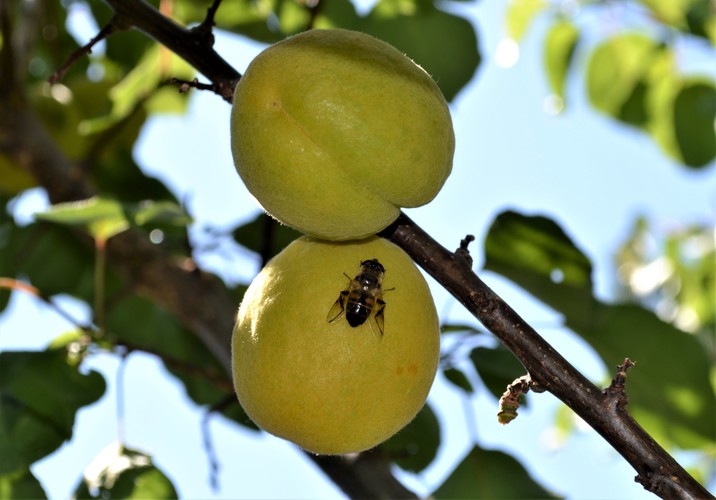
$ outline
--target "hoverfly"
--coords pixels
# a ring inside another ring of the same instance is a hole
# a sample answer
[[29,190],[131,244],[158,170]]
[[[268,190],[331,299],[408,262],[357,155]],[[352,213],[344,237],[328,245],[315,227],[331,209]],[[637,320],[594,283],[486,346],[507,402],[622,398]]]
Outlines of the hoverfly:
[[341,291],[337,299],[329,311],[327,318],[330,324],[345,314],[346,319],[351,327],[356,327],[366,322],[371,316],[382,337],[384,330],[384,311],[386,303],[383,299],[382,281],[385,270],[382,264],[376,259],[361,261],[358,274],[353,278],[343,273],[350,281],[345,290]]

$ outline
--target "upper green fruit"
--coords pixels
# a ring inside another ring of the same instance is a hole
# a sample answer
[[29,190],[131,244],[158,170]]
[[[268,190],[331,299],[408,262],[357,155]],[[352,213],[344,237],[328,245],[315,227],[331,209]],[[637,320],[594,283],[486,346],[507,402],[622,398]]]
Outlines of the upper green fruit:
[[338,29],[306,31],[269,47],[252,61],[235,90],[231,122],[232,150],[237,170],[248,188],[268,213],[280,221],[310,235],[332,240],[358,239],[379,232],[396,219],[401,207],[416,207],[432,201],[450,173],[454,148],[454,135],[448,107],[438,87],[426,72],[393,47],[366,34]]

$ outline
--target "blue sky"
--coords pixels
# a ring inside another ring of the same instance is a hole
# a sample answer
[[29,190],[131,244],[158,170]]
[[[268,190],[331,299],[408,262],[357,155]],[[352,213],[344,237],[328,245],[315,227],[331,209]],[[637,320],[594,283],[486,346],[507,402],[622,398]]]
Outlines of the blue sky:
[[[447,248],[455,247],[468,232],[478,237],[472,249],[477,265],[481,265],[481,240],[495,215],[507,209],[554,217],[594,263],[596,292],[606,300],[613,297],[615,287],[613,254],[627,236],[636,215],[646,215],[662,229],[695,222],[716,223],[716,169],[690,173],[666,158],[650,138],[601,116],[586,103],[582,77],[585,52],[579,52],[567,91],[568,107],[561,116],[545,113],[545,99],[549,93],[541,65],[541,42],[546,23],[537,21],[523,42],[519,61],[508,69],[497,64],[493,56],[503,35],[504,2],[451,4],[476,24],[484,60],[475,78],[452,104],[457,144],[453,173],[433,203],[407,213]],[[182,389],[152,355],[132,354],[121,370],[118,357],[102,354],[89,359],[82,368],[100,370],[108,380],[108,392],[99,403],[79,413],[74,440],[32,468],[52,498],[66,498],[94,456],[121,437],[129,447],[146,450],[173,481],[182,497],[306,498],[340,496],[340,492],[291,445],[265,434],[250,433],[214,416],[209,425],[220,467],[218,492],[209,485],[209,464],[202,444],[201,423],[204,412],[188,401]],[[482,392],[468,401],[460,397],[439,376],[429,398],[442,423],[443,443],[436,461],[420,478],[398,472],[419,494],[435,489],[469,449],[468,435],[476,438],[482,447],[513,452],[535,477],[554,492],[569,498],[653,498],[632,480],[636,472],[593,431],[582,428],[561,445],[555,440],[551,422],[561,405],[551,394],[536,395],[517,420],[505,428],[495,421],[496,401]],[[234,172],[229,145],[229,106],[214,94],[193,92],[188,115],[155,117],[146,125],[134,154],[147,173],[163,179],[187,206],[200,227],[229,228],[256,215],[258,208]],[[586,345],[561,328],[561,318],[500,277],[484,272],[482,277],[567,358],[597,384],[609,378],[609,372]],[[31,298],[16,295],[7,311],[0,318],[0,349],[38,349],[71,326]],[[256,257],[228,249],[230,259],[200,253],[202,264],[233,281],[249,281],[258,269]],[[241,72],[262,47],[237,37],[219,36],[216,49]],[[429,279],[443,321],[478,323]],[[21,218],[43,208],[45,200],[36,193],[22,197],[15,209]],[[80,319],[90,316],[85,306],[65,297],[60,303]],[[682,61],[686,67],[699,67],[704,60],[697,58]],[[118,396],[125,411],[118,422]]]

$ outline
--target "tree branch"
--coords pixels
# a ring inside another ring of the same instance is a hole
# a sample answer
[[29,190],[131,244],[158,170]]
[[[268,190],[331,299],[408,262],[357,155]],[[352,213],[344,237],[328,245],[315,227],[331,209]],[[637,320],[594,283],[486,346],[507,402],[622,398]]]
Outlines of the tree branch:
[[[213,48],[213,36],[207,36],[206,23],[203,23],[193,30],[183,28],[160,13],[153,7],[143,0],[104,0],[114,10],[116,22],[138,29],[168,48],[184,59],[212,82],[214,91],[226,100],[231,103],[234,89],[239,80],[241,75],[218,54]],[[207,15],[208,22],[213,23],[214,9],[209,11]]]
[[622,390],[615,390],[616,382],[607,390],[603,391],[596,387],[557,352],[528,324],[471,270],[471,259],[466,257],[464,245],[454,254],[440,245],[402,212],[397,221],[380,234],[404,249],[419,265],[458,300],[520,360],[533,381],[556,396],[593,428],[632,465],[638,474],[635,480],[660,497],[668,499],[678,498],[693,499],[713,498],[708,491],[681,467],[626,411],[622,380]]

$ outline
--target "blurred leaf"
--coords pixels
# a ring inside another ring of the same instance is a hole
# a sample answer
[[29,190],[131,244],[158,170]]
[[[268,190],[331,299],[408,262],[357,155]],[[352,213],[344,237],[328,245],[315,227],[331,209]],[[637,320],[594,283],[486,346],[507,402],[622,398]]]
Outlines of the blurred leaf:
[[655,229],[643,218],[638,218],[629,237],[618,250],[617,259],[620,280],[628,297],[638,301],[648,307],[660,310],[672,317],[674,324],[690,332],[701,332],[706,339],[715,337],[716,321],[716,242],[713,237],[714,227],[708,224],[689,226],[664,232]]
[[520,463],[511,456],[499,451],[485,450],[475,446],[446,480],[431,496],[437,499],[453,499],[457,498],[486,499],[556,498],[534,481]]
[[31,499],[48,498],[40,483],[29,469],[19,469],[14,472],[0,476],[0,499]]
[[56,450],[63,442],[71,438],[76,412],[82,407],[97,401],[105,392],[105,381],[99,373],[91,371],[87,374],[80,373],[77,368],[67,363],[66,353],[62,350],[37,352],[0,352],[0,475],[26,468],[34,462]]
[[444,375],[448,381],[458,388],[468,393],[474,392],[474,388],[467,377],[464,372],[458,369],[454,368],[449,368],[442,371]]
[[[109,340],[157,355],[163,362],[169,371],[182,382],[190,398],[199,405],[212,407],[234,394],[230,376],[225,372],[208,349],[195,334],[184,328],[176,317],[158,305],[142,297],[131,295],[112,302],[112,306],[106,311],[105,322]],[[238,403],[222,409],[222,414],[249,428],[255,428]]]
[[437,418],[429,405],[425,404],[412,422],[392,437],[380,445],[380,449],[388,453],[394,463],[404,470],[417,473],[428,467],[436,457],[440,442],[440,427]]
[[628,33],[615,36],[601,43],[593,52],[587,65],[587,89],[591,104],[598,109],[626,123],[637,126],[644,126],[646,121],[645,99],[648,82],[654,67],[654,62],[663,52],[663,48],[649,37],[635,33]]
[[[651,434],[664,445],[677,445],[683,448],[696,448],[716,439],[713,417],[716,411],[716,398],[709,381],[710,362],[705,349],[697,339],[658,319],[653,313],[635,305],[611,305],[602,303],[592,296],[589,262],[556,224],[543,217],[526,217],[510,211],[499,215],[488,233],[485,244],[485,268],[497,272],[510,279],[562,314],[568,327],[589,342],[609,366],[615,366],[628,356],[638,364],[630,373],[627,387],[630,397],[629,410]],[[555,280],[554,269],[563,270]]]
[[714,31],[713,4],[709,5],[709,0],[638,0],[650,9],[656,19],[665,24],[682,31],[706,38],[710,38],[713,43],[713,31],[709,33],[709,28]]
[[36,180],[24,169],[10,160],[8,157],[0,152],[0,194],[8,196],[14,196],[25,190],[37,185]]
[[562,20],[553,24],[548,33],[545,39],[544,48],[544,63],[551,91],[565,101],[565,82],[579,36],[579,32],[576,26],[572,23],[566,20]]
[[267,255],[271,257],[277,254],[287,246],[294,240],[303,234],[287,226],[282,225],[272,218],[262,212],[252,220],[234,229],[232,234],[236,242],[246,248],[263,256],[266,251],[265,246],[268,240],[271,244]]
[[129,223],[122,206],[117,200],[97,196],[89,199],[75,202],[69,202],[52,205],[47,211],[35,214],[36,219],[60,224],[85,226],[95,239],[105,241],[111,237],[128,229]]
[[649,129],[665,153],[687,166],[697,168],[707,166],[716,156],[716,138],[713,127],[716,116],[716,90],[712,82],[697,78],[683,80],[675,75],[655,83],[648,96],[647,104],[650,117]]
[[498,399],[503,395],[509,385],[519,377],[526,374],[526,370],[510,351],[500,344],[496,348],[478,347],[471,352],[470,357],[482,381],[490,392]]
[[474,326],[466,324],[442,324],[441,327],[441,334],[459,333],[468,332],[476,334],[484,333],[484,331],[479,329]]
[[[9,221],[2,230],[5,235],[4,244],[0,238],[0,270],[4,276],[27,279],[45,295],[50,296],[61,293],[68,294],[86,301],[92,300],[94,288],[94,270],[93,266],[94,256],[90,246],[83,244],[68,227],[40,222],[20,227]],[[110,272],[108,278],[115,275]]]
[[506,16],[506,25],[507,35],[512,39],[519,42],[526,33],[534,20],[548,5],[547,0],[512,0],[508,5]]
[[96,498],[105,499],[117,498],[126,499],[172,499],[177,498],[177,493],[171,482],[160,469],[153,465],[150,457],[144,453],[119,447],[116,454],[111,453],[112,449],[107,450],[98,456],[88,468],[88,472],[75,490],[73,498],[82,499]]
[[191,222],[191,218],[176,204],[168,201],[160,202],[146,201],[136,204],[122,203],[116,200],[101,196],[96,196],[89,199],[76,202],[61,203],[51,206],[47,211],[35,214],[35,219],[73,226],[78,225],[87,227],[90,233],[95,239],[105,240],[128,229],[133,224],[141,226],[161,223],[181,227],[185,226]]
[[457,94],[472,78],[480,62],[477,35],[471,23],[464,18],[436,9],[431,2],[404,0],[381,0],[368,15],[354,28],[372,35],[391,44],[404,53],[427,71],[437,83],[447,100],[451,101]]
[[683,162],[689,167],[702,167],[713,161],[716,156],[716,133],[714,133],[714,123],[716,123],[716,87],[710,82],[699,82],[691,81],[684,84],[674,100],[674,131]]

